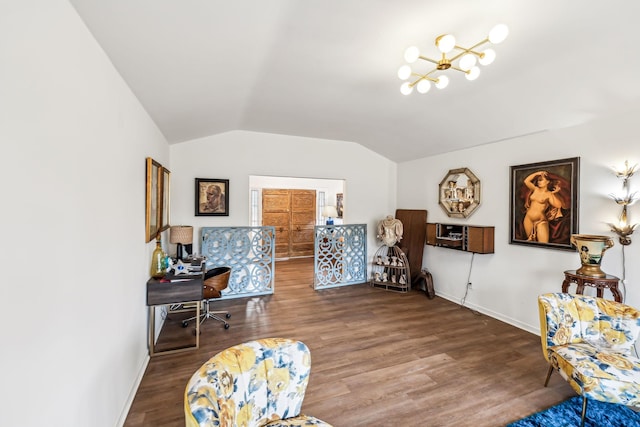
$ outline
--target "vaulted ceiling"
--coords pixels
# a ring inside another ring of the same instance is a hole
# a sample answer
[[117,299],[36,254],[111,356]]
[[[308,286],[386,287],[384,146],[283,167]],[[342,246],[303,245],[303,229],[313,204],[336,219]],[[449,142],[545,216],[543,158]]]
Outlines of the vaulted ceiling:
[[[543,0],[531,1],[499,0],[225,0],[70,0],[82,19],[170,143],[178,143],[235,129],[355,142],[398,162],[549,130],[577,125],[637,105],[640,99],[640,25],[640,2],[626,1]],[[468,46],[482,40],[498,22],[509,25],[509,38],[493,47],[498,56],[493,64],[483,67],[479,79],[468,82],[461,73],[449,69],[450,85],[445,89],[402,96],[397,75],[406,47],[416,45],[425,56],[438,57],[434,37],[451,32],[461,45]]]

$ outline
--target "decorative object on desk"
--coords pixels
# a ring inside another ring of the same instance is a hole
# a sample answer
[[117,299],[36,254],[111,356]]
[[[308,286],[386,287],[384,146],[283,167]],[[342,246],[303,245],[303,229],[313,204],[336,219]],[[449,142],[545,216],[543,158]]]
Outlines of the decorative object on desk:
[[612,238],[608,236],[591,235],[583,234],[573,234],[570,239],[572,245],[576,248],[580,255],[580,259],[582,266],[575,272],[582,275],[594,277],[605,277],[606,275],[600,268],[603,256],[605,251],[614,245]]
[[[507,425],[507,427],[556,427],[577,426],[580,424],[582,405],[582,400],[580,396],[575,396],[559,404],[515,422]],[[597,401],[594,400],[589,402],[589,415],[585,422],[585,426],[590,427],[627,427],[640,425],[640,414],[629,408],[623,405]]]
[[165,276],[167,266],[166,263],[166,255],[163,250],[161,244],[161,238],[158,232],[156,239],[156,247],[153,252],[152,257],[150,270],[150,274],[152,278],[159,279]]
[[215,179],[195,178],[195,216],[229,216],[229,179]]
[[480,204],[480,181],[470,169],[466,168],[450,169],[439,185],[439,204],[449,217],[454,217],[467,218],[477,209]]
[[173,265],[174,274],[176,275],[187,274],[188,270],[187,266],[184,264],[182,260],[178,259],[178,260],[175,265]]
[[510,171],[511,178],[510,187],[510,239],[509,243],[565,250],[573,250],[571,243],[571,234],[578,234],[578,199],[579,177],[579,157],[570,158],[515,166],[511,166]]
[[391,215],[387,215],[383,220],[379,221],[377,228],[377,233],[376,237],[383,242],[386,246],[391,247],[395,245],[402,239],[403,235],[403,225],[401,221],[395,218]]
[[626,159],[624,169],[613,169],[617,177],[623,180],[622,186],[624,194],[620,196],[613,194],[609,194],[617,204],[622,206],[622,210],[617,224],[609,223],[610,229],[618,235],[620,244],[623,245],[623,252],[624,250],[624,246],[631,244],[631,240],[629,236],[633,233],[638,224],[630,224],[628,216],[628,207],[637,201],[636,192],[630,194],[629,183],[629,179],[634,173],[638,165],[637,164],[630,168],[627,160]]
[[334,224],[334,220],[338,215],[337,210],[335,206],[328,205],[324,207],[323,211],[323,215],[326,219],[326,225],[332,225]]
[[[406,64],[400,67],[396,75],[402,80],[407,80],[401,85],[400,90],[403,95],[408,95],[412,93],[415,86],[420,94],[426,93],[430,90],[432,81],[437,89],[444,89],[450,81],[446,70],[455,70],[463,73],[468,81],[476,80],[480,73],[480,69],[476,64],[489,65],[495,60],[496,54],[493,49],[486,49],[478,52],[477,48],[487,43],[498,44],[505,40],[508,34],[508,27],[504,24],[498,24],[492,28],[487,37],[468,47],[459,46],[454,36],[450,34],[444,34],[435,38],[435,44],[442,56],[437,59],[432,59],[421,55],[420,50],[414,46],[407,48],[404,54],[405,61],[411,65],[419,59],[436,65],[431,70],[417,72]],[[447,57],[447,53],[453,56]],[[408,80],[413,77],[412,81]]]
[[[175,226],[171,226],[170,231],[170,243],[177,245],[177,253],[176,257],[178,260],[182,260],[186,258],[192,252],[193,234],[193,227],[185,225],[179,225]],[[186,255],[183,253],[186,252]]]

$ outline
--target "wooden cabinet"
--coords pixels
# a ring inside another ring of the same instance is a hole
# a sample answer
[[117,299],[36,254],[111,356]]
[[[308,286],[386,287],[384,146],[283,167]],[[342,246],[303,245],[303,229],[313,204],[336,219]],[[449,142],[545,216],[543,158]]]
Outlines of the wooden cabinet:
[[443,247],[482,254],[494,253],[494,226],[479,226],[452,224],[432,223],[427,223],[427,234],[426,241],[427,245]]
[[281,258],[307,256],[312,256],[314,251],[314,230],[316,215],[316,190],[267,189],[262,191],[262,225],[270,225],[275,227],[276,237],[275,258]]

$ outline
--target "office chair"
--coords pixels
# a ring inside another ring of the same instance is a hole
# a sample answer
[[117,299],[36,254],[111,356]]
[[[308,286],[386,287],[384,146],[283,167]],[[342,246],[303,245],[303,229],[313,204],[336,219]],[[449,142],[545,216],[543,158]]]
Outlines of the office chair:
[[[231,272],[231,267],[216,267],[206,272],[204,276],[203,287],[203,306],[199,321],[202,324],[205,320],[210,319],[218,320],[224,324],[224,328],[228,329],[230,325],[227,321],[231,316],[228,311],[210,311],[210,299],[220,298],[222,290],[227,288]],[[187,327],[189,322],[196,319],[196,316],[183,320],[182,326]]]

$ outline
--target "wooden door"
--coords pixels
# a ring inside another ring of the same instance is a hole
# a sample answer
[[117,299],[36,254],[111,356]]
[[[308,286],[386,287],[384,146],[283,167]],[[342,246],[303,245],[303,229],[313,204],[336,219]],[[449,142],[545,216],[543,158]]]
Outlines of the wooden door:
[[312,256],[314,253],[314,234],[316,203],[316,192],[313,190],[291,190],[291,215],[290,238],[290,256],[294,257],[301,256]]
[[291,205],[290,200],[290,194],[288,190],[279,190],[263,189],[262,194],[262,224],[275,227],[276,242],[275,251],[275,258],[284,258],[289,257],[289,244],[290,236],[289,234]]
[[316,191],[314,190],[263,189],[262,196],[262,225],[274,225],[276,233],[276,249],[275,254],[276,258],[312,256],[314,252],[314,234],[316,202]]

